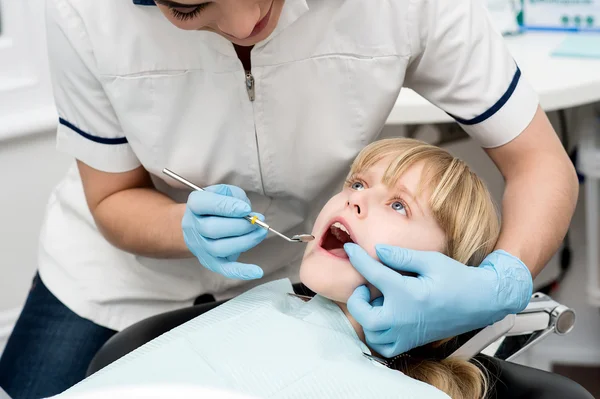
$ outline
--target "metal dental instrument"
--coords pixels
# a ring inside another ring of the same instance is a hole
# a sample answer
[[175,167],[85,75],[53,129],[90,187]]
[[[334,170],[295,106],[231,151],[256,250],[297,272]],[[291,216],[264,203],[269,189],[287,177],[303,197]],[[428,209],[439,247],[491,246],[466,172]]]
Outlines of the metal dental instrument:
[[[243,217],[251,223],[259,226],[264,229],[272,232],[289,242],[294,242],[307,243],[314,240],[314,236],[307,234],[294,235],[294,236],[290,238],[279,232],[275,230],[265,223],[260,220],[255,216],[249,216]],[[181,183],[194,190],[201,191],[205,191],[204,189],[190,182],[184,178],[166,168],[163,169],[163,173],[175,180]]]

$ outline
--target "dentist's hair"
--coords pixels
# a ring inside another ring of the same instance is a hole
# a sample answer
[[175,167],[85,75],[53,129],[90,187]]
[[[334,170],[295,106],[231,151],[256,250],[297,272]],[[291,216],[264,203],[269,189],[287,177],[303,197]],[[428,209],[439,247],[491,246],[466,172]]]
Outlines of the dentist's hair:
[[[466,164],[443,149],[418,140],[405,138],[395,138],[376,141],[365,148],[356,158],[351,168],[350,175],[359,174],[384,159],[390,161],[382,181],[390,187],[394,186],[405,171],[416,163],[423,163],[424,166],[417,196],[423,193],[423,189],[431,189],[429,204],[436,221],[445,233],[446,238],[444,254],[468,266],[478,266],[493,250],[499,235],[500,225],[497,209],[485,184]],[[455,399],[481,399],[487,395],[488,382],[483,370],[472,362],[445,358],[456,340],[450,338],[420,347],[408,352],[394,362],[397,369],[407,375],[436,387]]]

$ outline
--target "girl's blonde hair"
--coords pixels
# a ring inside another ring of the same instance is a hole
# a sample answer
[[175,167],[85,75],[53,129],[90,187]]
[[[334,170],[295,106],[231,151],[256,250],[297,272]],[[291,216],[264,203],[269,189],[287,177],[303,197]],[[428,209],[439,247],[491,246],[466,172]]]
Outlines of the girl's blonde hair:
[[[444,254],[466,265],[478,266],[488,254],[492,252],[498,238],[500,226],[498,213],[490,194],[482,180],[462,161],[456,158],[445,150],[418,140],[403,138],[377,140],[362,150],[355,160],[351,168],[350,175],[359,174],[384,159],[389,160],[389,165],[384,173],[383,182],[392,188],[407,169],[418,163],[423,163],[423,169],[418,196],[428,187],[432,192],[429,200],[430,209],[446,236]],[[449,359],[440,354],[448,353],[448,346],[453,344],[455,340],[447,339],[423,346],[407,353],[397,365],[398,370],[409,376],[432,385],[445,392],[454,399],[479,399],[486,397],[488,384],[484,372],[472,362]]]

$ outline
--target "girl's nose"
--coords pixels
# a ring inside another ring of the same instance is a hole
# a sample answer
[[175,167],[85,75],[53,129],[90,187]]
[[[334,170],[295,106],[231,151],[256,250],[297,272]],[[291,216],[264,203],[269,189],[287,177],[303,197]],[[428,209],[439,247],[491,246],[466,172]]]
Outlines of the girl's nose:
[[364,192],[354,192],[349,195],[346,206],[352,208],[352,212],[359,218],[363,218],[367,216],[367,211],[366,196]]

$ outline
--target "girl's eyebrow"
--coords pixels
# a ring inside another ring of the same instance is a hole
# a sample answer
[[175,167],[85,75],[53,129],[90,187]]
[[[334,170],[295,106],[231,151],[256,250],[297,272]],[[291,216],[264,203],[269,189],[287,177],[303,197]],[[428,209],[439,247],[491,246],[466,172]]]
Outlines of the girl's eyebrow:
[[206,2],[195,4],[184,4],[176,2],[169,0],[153,0],[155,1],[155,3],[169,7],[174,8],[190,8],[190,9],[199,7],[200,6]]

